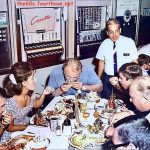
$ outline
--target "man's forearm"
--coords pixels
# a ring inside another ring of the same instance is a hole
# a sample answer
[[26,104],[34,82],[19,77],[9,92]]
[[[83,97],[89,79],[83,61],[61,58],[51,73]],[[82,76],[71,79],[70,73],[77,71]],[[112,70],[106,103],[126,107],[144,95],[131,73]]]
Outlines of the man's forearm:
[[101,79],[104,69],[104,61],[100,60],[98,66],[98,75]]
[[89,91],[101,92],[103,88],[102,82],[101,84],[91,85],[86,85],[82,86],[85,88],[82,88],[82,90]]

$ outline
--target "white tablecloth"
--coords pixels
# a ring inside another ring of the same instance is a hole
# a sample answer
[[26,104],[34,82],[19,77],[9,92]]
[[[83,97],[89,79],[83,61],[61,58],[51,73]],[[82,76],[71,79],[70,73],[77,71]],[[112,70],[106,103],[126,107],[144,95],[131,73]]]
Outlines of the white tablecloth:
[[[62,133],[61,136],[56,136],[55,132],[53,132],[51,131],[49,125],[48,127],[44,127],[31,125],[27,127],[24,131],[20,132],[15,132],[11,135],[13,136],[22,134],[29,134],[31,131],[31,133],[35,133],[35,135],[37,134],[43,137],[46,137],[50,139],[50,143],[47,148],[47,150],[53,150],[58,149],[56,150],[60,149],[59,150],[63,149],[64,150],[68,149],[69,145],[68,140],[69,137],[68,136],[64,136]],[[57,97],[56,97],[47,105],[43,111],[43,113],[48,111],[49,110],[53,109],[56,103],[63,99],[63,97],[59,96]],[[105,100],[101,101],[101,102],[103,106],[105,102]],[[69,96],[66,98],[74,98],[74,96]]]

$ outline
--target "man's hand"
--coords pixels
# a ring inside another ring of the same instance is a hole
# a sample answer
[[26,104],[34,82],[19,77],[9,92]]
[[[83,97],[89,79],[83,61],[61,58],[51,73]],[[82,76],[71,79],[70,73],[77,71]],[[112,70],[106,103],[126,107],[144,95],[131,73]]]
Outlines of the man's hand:
[[113,135],[114,131],[114,127],[113,126],[109,126],[106,130],[105,132],[105,136],[109,138],[111,138]]
[[71,85],[66,83],[64,83],[64,84],[60,86],[61,91],[64,93],[68,92],[71,87]]
[[6,126],[7,125],[11,124],[11,123],[13,120],[13,115],[11,113],[4,111],[2,114],[2,124]]
[[43,93],[43,95],[47,95],[53,92],[54,91],[56,90],[52,87],[51,86],[47,86],[43,91],[42,95]]
[[117,122],[117,121],[126,117],[134,114],[132,111],[127,111],[123,112],[120,112],[116,113],[110,117],[109,121],[110,125],[112,125]]
[[73,88],[80,90],[82,89],[83,83],[81,82],[73,82],[72,85]]
[[112,86],[113,85],[115,87],[119,85],[119,82],[118,77],[111,77],[109,80]]

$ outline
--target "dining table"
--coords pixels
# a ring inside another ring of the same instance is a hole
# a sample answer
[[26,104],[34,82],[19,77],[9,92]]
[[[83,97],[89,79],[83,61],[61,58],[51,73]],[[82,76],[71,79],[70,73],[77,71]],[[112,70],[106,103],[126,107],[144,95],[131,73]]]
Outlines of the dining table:
[[[48,138],[50,142],[49,143],[47,146],[46,150],[65,150],[69,149],[72,150],[76,149],[76,147],[74,147],[69,143],[69,139],[71,135],[64,135],[61,129],[61,135],[57,135],[56,132],[52,131],[51,130],[50,125],[46,126],[47,127],[42,126],[38,126],[31,123],[24,131],[19,131],[12,133],[12,138],[18,135],[34,134],[35,136],[39,136]],[[58,102],[62,102],[62,101],[64,98],[64,97],[60,96],[56,96],[58,97],[54,97],[47,106],[43,109],[42,114],[44,114],[48,111],[53,110]],[[104,99],[100,99],[99,105],[94,102],[94,104],[92,103],[89,104],[88,108],[91,109],[94,107],[96,107],[100,109],[104,107],[108,101],[109,100]],[[76,120],[72,120],[74,121],[71,121],[72,130],[72,134],[74,134],[75,128],[75,126],[74,125]],[[75,95],[69,95],[65,97],[67,100],[68,99],[74,99],[75,101]],[[108,118],[102,118],[103,122],[106,124],[108,124]],[[59,123],[63,124],[63,122],[62,118]],[[32,116],[30,120],[31,122],[33,121],[33,117]],[[94,120],[89,121],[92,122],[94,122]],[[25,149],[28,150],[30,149]]]

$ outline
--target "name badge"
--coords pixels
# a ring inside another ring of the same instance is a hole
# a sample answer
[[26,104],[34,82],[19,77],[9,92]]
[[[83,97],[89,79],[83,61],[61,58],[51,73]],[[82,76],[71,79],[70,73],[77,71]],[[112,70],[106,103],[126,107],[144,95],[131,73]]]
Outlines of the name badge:
[[123,56],[130,56],[130,54],[128,53],[123,53]]

